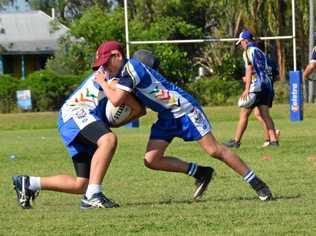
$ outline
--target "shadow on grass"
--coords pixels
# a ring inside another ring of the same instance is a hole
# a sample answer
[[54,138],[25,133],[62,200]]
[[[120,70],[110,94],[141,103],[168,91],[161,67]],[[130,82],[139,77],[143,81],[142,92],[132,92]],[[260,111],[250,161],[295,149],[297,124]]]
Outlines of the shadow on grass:
[[[204,200],[206,201],[210,201],[223,202],[240,201],[254,201],[252,200],[258,201],[258,197],[254,196],[250,197],[243,197],[225,198],[208,198]],[[295,195],[287,196],[283,195],[277,196],[279,195],[274,196],[273,200],[270,201],[287,200],[297,199],[301,197],[301,194],[297,194]]]
[[[180,200],[172,199],[167,199],[159,201],[154,202],[156,201],[139,202],[129,203],[125,204],[125,206],[138,206],[155,205],[159,205],[180,204],[194,204],[210,202],[222,202],[243,201],[259,201],[258,197],[254,196],[252,197],[244,197],[224,198],[206,198],[198,200],[188,200],[190,199],[183,200],[185,199]],[[275,196],[273,200],[270,200],[273,202],[281,200],[289,200],[298,199],[301,197],[301,193],[296,195],[286,196],[285,195]]]
[[[137,202],[124,204],[127,206],[138,206],[155,205],[161,205],[178,204],[190,204],[195,203],[198,201],[190,200],[181,200],[168,199],[159,201],[155,202],[153,201],[143,202]],[[205,201],[204,199],[203,201]]]

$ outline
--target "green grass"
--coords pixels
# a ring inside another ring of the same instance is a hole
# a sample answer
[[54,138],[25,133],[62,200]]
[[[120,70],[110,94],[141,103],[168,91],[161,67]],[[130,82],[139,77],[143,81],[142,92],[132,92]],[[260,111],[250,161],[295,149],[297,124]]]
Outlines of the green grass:
[[[141,119],[141,127],[137,129],[120,128],[114,130],[119,136],[119,146],[103,185],[105,193],[121,204],[122,208],[89,211],[85,212],[78,209],[81,196],[45,191],[41,192],[32,210],[23,210],[18,207],[11,183],[11,176],[19,174],[39,175],[74,174],[72,164],[60,139],[56,127],[56,113],[29,113],[0,115],[0,235],[315,235],[316,231],[316,110],[316,105],[305,105],[304,122],[289,122],[287,105],[275,105],[272,110],[274,120],[281,132],[281,147],[273,149],[263,149],[259,148],[263,141],[262,130],[258,122],[251,118],[241,146],[237,151],[245,162],[251,166],[271,187],[277,200],[270,202],[262,202],[257,199],[255,193],[234,172],[218,161],[209,157],[194,143],[186,143],[176,139],[168,149],[168,154],[179,156],[186,160],[213,166],[218,172],[201,202],[192,202],[193,179],[182,174],[153,171],[143,167],[143,155],[151,124],[155,117],[150,111],[147,117]],[[238,107],[215,107],[205,109],[213,125],[213,132],[219,141],[227,140],[233,136],[238,116]],[[18,158],[12,161],[8,157],[14,153]],[[272,156],[272,160],[263,160],[262,156]]]

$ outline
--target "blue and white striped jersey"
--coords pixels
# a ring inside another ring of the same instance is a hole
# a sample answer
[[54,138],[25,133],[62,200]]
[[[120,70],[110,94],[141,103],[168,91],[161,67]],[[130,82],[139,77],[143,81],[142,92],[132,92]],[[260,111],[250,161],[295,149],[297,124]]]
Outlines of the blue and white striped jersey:
[[243,53],[243,57],[245,65],[246,68],[248,65],[252,65],[255,73],[253,73],[252,79],[250,87],[250,92],[257,92],[261,91],[261,87],[262,83],[269,83],[269,79],[267,74],[268,70],[267,61],[265,54],[258,48],[253,44],[255,43],[249,43],[248,47]]
[[133,92],[138,99],[147,107],[159,113],[159,117],[179,118],[193,110],[194,106],[199,106],[197,101],[188,93],[171,82],[167,80],[159,73],[155,70],[147,66],[135,59],[131,59],[126,61],[119,76],[118,81],[117,88],[130,92]]
[[65,102],[61,108],[59,114],[58,127],[63,138],[67,145],[77,136],[81,129],[85,127],[89,124],[95,121],[100,120],[107,122],[105,114],[105,108],[107,100],[102,89],[98,83],[94,81],[94,74],[92,74],[82,82],[80,86],[73,92]]

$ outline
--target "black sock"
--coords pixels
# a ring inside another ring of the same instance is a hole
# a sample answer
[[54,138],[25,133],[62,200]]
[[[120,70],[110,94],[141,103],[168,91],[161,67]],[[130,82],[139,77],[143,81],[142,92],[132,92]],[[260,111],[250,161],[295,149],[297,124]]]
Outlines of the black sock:
[[266,184],[259,178],[255,175],[254,171],[250,170],[243,176],[243,177],[246,182],[248,182],[255,191],[259,190],[266,186]]
[[194,163],[190,163],[188,168],[187,173],[190,176],[192,176],[197,179],[201,179],[207,174],[208,174],[211,167],[208,167],[200,166]]
[[256,177],[253,178],[249,183],[254,190],[257,191],[263,188],[264,187],[266,187],[266,185],[261,179],[256,176]]
[[197,171],[198,167],[199,166],[195,163],[189,163],[189,165],[186,173],[190,176],[194,176]]

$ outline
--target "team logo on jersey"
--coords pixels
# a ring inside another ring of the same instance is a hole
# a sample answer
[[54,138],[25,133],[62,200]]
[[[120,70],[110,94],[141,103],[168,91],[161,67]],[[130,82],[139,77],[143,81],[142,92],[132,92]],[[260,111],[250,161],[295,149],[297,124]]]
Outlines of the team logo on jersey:
[[75,114],[78,119],[83,119],[87,114],[85,110],[83,109],[79,109],[78,112],[77,110]]
[[150,94],[154,94],[154,95],[156,99],[161,101],[170,105],[175,105],[180,106],[179,99],[176,98],[175,95],[170,92],[171,91],[159,89],[157,86],[155,89],[150,92]]
[[200,112],[197,111],[199,110],[194,109],[192,110],[193,116],[193,117],[196,123],[202,123],[203,122],[203,118]]
[[75,98],[70,104],[71,106],[82,105],[96,105],[96,102],[97,96],[92,93],[89,92],[89,88],[88,90],[87,88],[85,93],[81,92],[78,97]]

